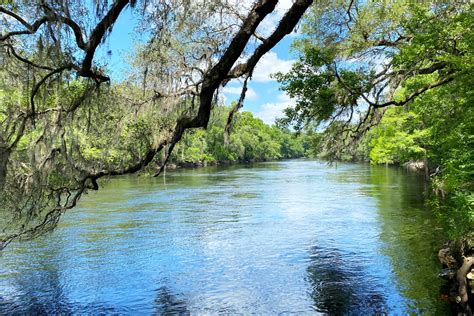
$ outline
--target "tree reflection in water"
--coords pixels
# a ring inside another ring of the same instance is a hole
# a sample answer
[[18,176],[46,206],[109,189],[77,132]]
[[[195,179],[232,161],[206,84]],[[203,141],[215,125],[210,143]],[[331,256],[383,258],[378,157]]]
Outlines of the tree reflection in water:
[[156,296],[155,300],[156,306],[156,313],[159,315],[188,315],[191,313],[188,309],[187,304],[185,301],[178,298],[177,295],[172,294],[170,290],[165,286],[156,289]]
[[328,313],[332,315],[338,315],[350,313],[359,314],[378,314],[387,312],[387,308],[386,299],[383,294],[377,291],[376,285],[371,282],[372,281],[357,262],[346,260],[347,255],[342,254],[337,248],[325,248],[314,246],[310,251],[310,256],[311,262],[307,269],[307,277],[311,287],[311,296],[314,301],[314,308],[319,312]]

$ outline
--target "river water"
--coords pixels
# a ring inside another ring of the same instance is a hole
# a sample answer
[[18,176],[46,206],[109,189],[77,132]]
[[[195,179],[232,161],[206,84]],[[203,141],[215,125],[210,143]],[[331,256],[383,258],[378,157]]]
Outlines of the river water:
[[76,209],[65,214],[59,228],[49,235],[33,241],[12,244],[0,254],[0,314],[111,313],[127,314],[216,313],[301,313],[316,314],[320,313],[362,315],[378,313],[399,314],[413,313],[442,314],[449,313],[446,303],[440,299],[439,265],[436,258],[436,251],[444,237],[429,209],[424,206],[422,179],[401,169],[369,166],[362,164],[340,164],[332,166],[317,161],[294,160],[250,165],[183,170],[167,173],[166,178],[124,177],[105,182],[101,191],[85,195]]

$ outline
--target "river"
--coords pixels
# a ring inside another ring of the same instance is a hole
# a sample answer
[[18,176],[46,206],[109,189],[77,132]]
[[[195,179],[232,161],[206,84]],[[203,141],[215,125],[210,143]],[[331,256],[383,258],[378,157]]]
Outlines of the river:
[[425,184],[421,178],[402,169],[370,166],[365,164],[339,164],[331,166],[321,162],[306,160],[284,161],[225,167],[214,167],[168,172],[165,177],[123,177],[104,182],[101,190],[84,196],[78,206],[64,215],[59,227],[52,233],[30,242],[13,243],[0,254],[0,314],[113,313],[125,314],[210,313],[301,313],[316,314],[320,313],[362,315],[378,313],[399,314],[412,313],[449,314],[448,306],[440,297],[439,265],[435,254],[444,237],[432,213],[424,204]]

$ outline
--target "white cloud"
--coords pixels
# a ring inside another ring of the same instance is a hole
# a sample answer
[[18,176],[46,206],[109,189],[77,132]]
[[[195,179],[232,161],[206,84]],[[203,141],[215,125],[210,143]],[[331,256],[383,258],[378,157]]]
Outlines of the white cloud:
[[[229,87],[227,86],[222,89],[222,93],[236,95],[237,95],[239,98],[242,90],[242,88],[240,87]],[[251,88],[248,88],[246,92],[246,99],[253,100],[257,99],[257,95],[255,91]]]
[[292,0],[279,0],[276,9],[279,13],[279,14],[284,15],[293,4],[295,2]]
[[284,116],[283,111],[291,105],[284,103],[267,103],[262,105],[261,109],[259,112],[255,113],[255,116],[263,120],[266,124],[270,124],[270,125],[274,124],[276,119]]
[[268,124],[274,124],[276,118],[280,118],[284,116],[284,110],[289,107],[295,107],[295,102],[285,93],[281,93],[277,98],[278,102],[272,103],[266,103],[261,106],[261,110],[255,113],[255,116],[261,119]]
[[282,103],[294,104],[294,100],[285,92],[284,92],[279,95],[278,95],[277,99]]
[[291,68],[291,67],[295,60],[283,60],[279,58],[275,52],[270,51],[261,58],[256,67],[254,71],[252,79],[258,82],[267,82],[275,79],[270,78],[270,74],[281,72],[288,72]]

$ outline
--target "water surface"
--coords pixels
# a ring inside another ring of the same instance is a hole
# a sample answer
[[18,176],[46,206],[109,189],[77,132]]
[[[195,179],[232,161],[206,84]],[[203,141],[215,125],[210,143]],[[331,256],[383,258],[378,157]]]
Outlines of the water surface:
[[205,168],[167,173],[166,178],[125,177],[108,181],[99,192],[86,195],[78,207],[65,215],[58,230],[36,241],[12,244],[0,254],[0,313],[115,313],[126,314],[145,313],[294,313],[365,314],[381,313],[398,314],[413,313],[446,314],[448,308],[440,298],[436,250],[444,238],[431,212],[424,205],[422,179],[401,169],[378,167],[360,164],[338,164],[337,168],[320,162],[296,160],[219,168]]

